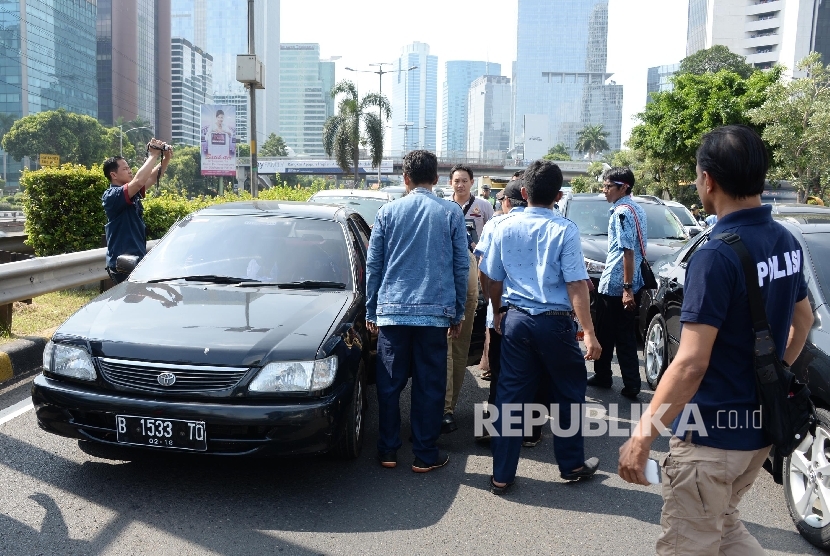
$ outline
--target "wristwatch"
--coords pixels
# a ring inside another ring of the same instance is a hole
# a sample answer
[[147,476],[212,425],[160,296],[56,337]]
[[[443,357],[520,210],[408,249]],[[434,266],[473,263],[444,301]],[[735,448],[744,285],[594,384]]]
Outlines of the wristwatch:
[[631,290],[633,287],[633,283],[623,283],[622,286],[624,290]]

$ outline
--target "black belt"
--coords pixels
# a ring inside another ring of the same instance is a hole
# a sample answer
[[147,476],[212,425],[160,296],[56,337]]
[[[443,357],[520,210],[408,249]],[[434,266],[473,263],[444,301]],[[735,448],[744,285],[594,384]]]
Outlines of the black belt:
[[573,311],[552,310],[533,315],[528,311],[520,307],[511,304],[507,306],[509,307],[530,316],[562,316],[573,317]]

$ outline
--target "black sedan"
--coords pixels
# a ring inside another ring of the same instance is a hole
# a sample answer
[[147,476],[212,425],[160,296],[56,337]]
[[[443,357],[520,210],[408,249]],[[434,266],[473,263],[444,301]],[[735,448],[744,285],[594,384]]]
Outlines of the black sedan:
[[[791,456],[783,458],[772,453],[766,467],[785,488],[785,496],[791,516],[800,532],[812,543],[823,548],[830,548],[830,436],[830,335],[824,326],[830,319],[830,208],[778,205],[773,216],[799,240],[804,254],[804,274],[808,287],[808,296],[814,312],[815,321],[803,351],[792,367],[793,372],[809,385],[820,421],[815,434],[807,437]],[[655,389],[665,370],[677,353],[681,332],[680,316],[685,284],[685,271],[689,260],[700,246],[707,241],[711,229],[692,239],[677,255],[664,258],[654,268],[659,288],[643,298],[640,317],[640,326],[645,339],[644,350],[646,380]]]
[[98,297],[69,318],[54,334],[45,351],[43,373],[34,380],[32,395],[39,425],[47,431],[89,443],[230,455],[257,454],[294,455],[333,451],[346,458],[358,457],[363,441],[367,378],[373,375],[373,346],[365,328],[365,260],[369,228],[358,214],[341,207],[269,201],[218,205],[195,213],[178,222],[134,270],[128,280]]
[[[609,210],[611,206],[603,195],[591,194],[572,194],[567,200],[563,209],[563,215],[577,224],[581,237],[581,243],[587,271],[596,286],[605,267],[608,247],[608,236]],[[647,259],[651,263],[668,254],[674,253],[683,246],[689,237],[684,228],[671,209],[656,198],[635,196],[631,199],[639,204],[647,215]]]

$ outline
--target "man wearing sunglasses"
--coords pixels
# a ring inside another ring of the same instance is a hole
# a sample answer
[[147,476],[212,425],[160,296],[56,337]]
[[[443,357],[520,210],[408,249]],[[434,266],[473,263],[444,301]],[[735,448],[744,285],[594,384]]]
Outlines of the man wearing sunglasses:
[[634,183],[634,174],[629,168],[615,167],[605,171],[603,178],[603,191],[607,201],[612,204],[609,214],[608,237],[608,251],[605,268],[600,278],[596,300],[596,334],[602,348],[602,356],[594,362],[594,375],[588,379],[588,385],[600,388],[610,388],[612,384],[611,363],[615,347],[624,385],[622,395],[635,401],[638,397],[641,382],[635,332],[637,311],[640,299],[640,291],[644,284],[640,269],[647,240],[647,224],[645,211],[631,199],[630,193]]

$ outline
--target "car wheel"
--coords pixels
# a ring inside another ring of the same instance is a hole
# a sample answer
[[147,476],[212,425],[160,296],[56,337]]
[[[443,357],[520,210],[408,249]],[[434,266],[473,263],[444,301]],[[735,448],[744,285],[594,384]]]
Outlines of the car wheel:
[[808,435],[789,457],[784,458],[783,467],[783,481],[786,501],[790,515],[801,535],[812,544],[821,548],[830,548],[830,412],[824,409],[816,409],[819,420],[815,430],[815,435]]
[[346,427],[336,448],[336,455],[343,459],[356,459],[360,454],[364,437],[365,417],[367,406],[365,367],[361,360],[355,380],[353,390],[346,418]]
[[649,325],[644,342],[645,373],[647,382],[652,389],[656,388],[667,366],[668,360],[667,339],[666,326],[663,317],[658,313],[652,319]]

